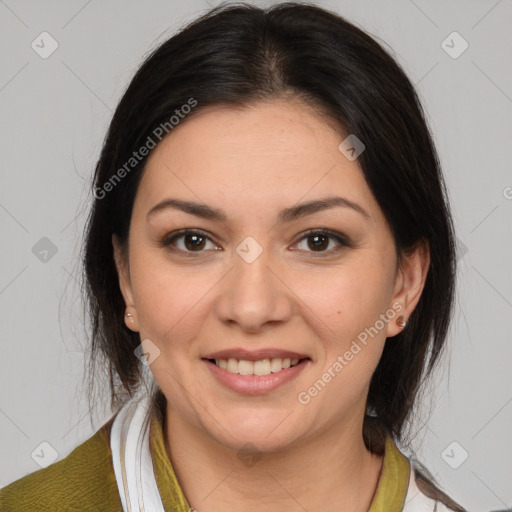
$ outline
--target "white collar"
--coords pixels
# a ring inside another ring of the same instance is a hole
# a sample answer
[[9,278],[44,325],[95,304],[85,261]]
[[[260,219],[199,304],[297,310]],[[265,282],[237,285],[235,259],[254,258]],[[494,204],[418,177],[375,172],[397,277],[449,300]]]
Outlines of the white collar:
[[150,419],[149,410],[151,403],[151,395],[145,395],[141,398],[131,400],[124,404],[118,413],[112,425],[110,440],[113,464],[119,492],[124,512],[165,512],[156,481],[153,466],[149,442]]

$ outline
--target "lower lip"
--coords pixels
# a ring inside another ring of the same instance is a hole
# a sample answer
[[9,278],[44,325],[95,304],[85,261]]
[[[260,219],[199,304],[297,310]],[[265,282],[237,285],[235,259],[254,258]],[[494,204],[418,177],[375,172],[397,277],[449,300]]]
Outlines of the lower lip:
[[247,375],[235,374],[221,368],[208,360],[203,360],[216,379],[222,384],[232,390],[241,393],[249,395],[257,395],[272,391],[292,380],[304,369],[310,359],[303,359],[297,365],[265,376]]

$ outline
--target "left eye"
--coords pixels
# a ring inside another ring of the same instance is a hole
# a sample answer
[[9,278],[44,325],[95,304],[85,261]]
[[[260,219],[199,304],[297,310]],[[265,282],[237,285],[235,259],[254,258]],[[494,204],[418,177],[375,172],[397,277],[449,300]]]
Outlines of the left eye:
[[[350,244],[346,237],[340,233],[337,233],[325,230],[314,230],[306,233],[297,244],[304,243],[301,241],[306,241],[307,247],[313,249],[311,252],[329,253],[338,250],[342,247],[350,246]],[[338,244],[338,248],[326,250],[332,240],[333,240]]]
[[[323,230],[311,230],[303,235],[294,246],[299,246],[306,241],[308,249],[298,248],[307,252],[324,253],[331,253],[343,247],[350,247],[350,243],[346,237],[340,233]],[[199,253],[204,251],[208,242],[213,245],[213,250],[222,250],[209,237],[201,232],[192,230],[183,230],[167,236],[162,240],[162,246],[167,247],[173,246],[172,250],[175,250],[187,253]],[[328,250],[331,241],[334,241],[339,247]],[[182,245],[176,242],[182,240]]]

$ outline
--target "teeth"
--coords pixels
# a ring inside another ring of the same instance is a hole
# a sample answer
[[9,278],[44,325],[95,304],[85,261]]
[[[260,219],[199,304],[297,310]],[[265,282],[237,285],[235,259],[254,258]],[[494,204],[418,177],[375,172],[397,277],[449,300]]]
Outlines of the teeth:
[[264,360],[257,361],[253,363],[253,371],[254,375],[261,376],[268,375],[272,372],[271,371],[270,359],[262,359]]
[[231,358],[227,360],[223,359],[216,359],[215,364],[221,368],[226,370],[231,373],[246,375],[264,376],[289,368],[298,364],[299,359],[292,359],[288,358],[284,359],[276,358],[268,359],[264,359],[257,361],[239,360]]
[[242,375],[249,375],[254,374],[254,363],[250,361],[242,360],[241,359],[238,363],[238,373]]
[[[227,362],[227,366],[226,367],[227,371],[231,372],[232,373],[238,373],[238,367],[239,365],[237,360],[233,359],[229,359]],[[216,363],[217,365],[217,361],[216,359]]]
[[282,370],[283,368],[281,359],[271,359],[270,365],[271,371],[272,372],[277,372]]

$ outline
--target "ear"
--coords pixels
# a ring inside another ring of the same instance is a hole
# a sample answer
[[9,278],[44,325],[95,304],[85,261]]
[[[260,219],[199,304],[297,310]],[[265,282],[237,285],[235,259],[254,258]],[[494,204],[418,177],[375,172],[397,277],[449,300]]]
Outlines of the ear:
[[120,290],[124,300],[126,308],[126,312],[124,319],[126,326],[133,331],[138,332],[138,322],[131,284],[128,261],[128,257],[122,249],[117,237],[114,233],[112,236],[112,240],[114,259],[118,275]]
[[[430,264],[430,248],[427,240],[422,239],[411,249],[402,255],[396,277],[394,292],[392,303],[397,314],[396,318],[403,316],[406,323],[419,301],[424,288]],[[395,336],[404,329],[395,320],[388,323],[387,328],[387,337]],[[400,305],[400,310],[396,307]]]

